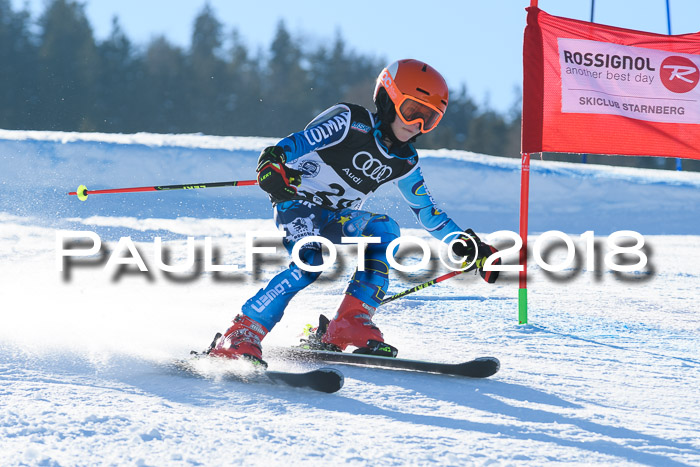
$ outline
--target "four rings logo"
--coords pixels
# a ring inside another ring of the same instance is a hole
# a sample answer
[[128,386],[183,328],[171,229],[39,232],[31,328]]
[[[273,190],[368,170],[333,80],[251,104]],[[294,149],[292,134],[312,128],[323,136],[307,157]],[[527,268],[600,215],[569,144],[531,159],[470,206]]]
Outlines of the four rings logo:
[[353,158],[353,165],[356,169],[361,171],[367,177],[379,183],[387,180],[392,175],[392,168],[382,163],[367,152],[363,151],[357,153]]
[[685,93],[694,89],[698,82],[700,71],[693,61],[687,58],[679,56],[670,56],[663,60],[660,69],[660,77],[663,84],[670,91],[676,93]]

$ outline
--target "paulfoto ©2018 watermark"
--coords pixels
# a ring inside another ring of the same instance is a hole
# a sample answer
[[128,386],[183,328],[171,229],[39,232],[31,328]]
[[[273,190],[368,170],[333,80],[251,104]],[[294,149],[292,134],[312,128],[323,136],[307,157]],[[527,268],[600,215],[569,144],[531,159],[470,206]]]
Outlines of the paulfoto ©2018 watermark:
[[[89,263],[73,260],[79,258],[108,257],[103,268],[108,271],[113,271],[120,267],[136,267],[141,272],[148,273],[149,269],[140,251],[130,237],[121,237],[111,251],[106,251],[99,235],[91,231],[61,231],[56,234],[56,267],[60,273]],[[623,230],[612,233],[606,240],[606,252],[602,261],[607,269],[616,272],[640,272],[647,266],[648,257],[644,250],[645,238],[636,231]],[[255,241],[285,238],[285,233],[281,230],[249,231],[245,233],[245,265],[242,269],[238,264],[215,264],[212,237],[203,237],[203,272],[230,273],[241,271],[255,271],[255,258],[259,255],[286,255],[285,251],[273,246],[258,246]],[[549,272],[556,272],[570,269],[575,261],[578,250],[571,236],[560,231],[551,230],[539,235],[533,243],[532,254],[535,263],[542,269]],[[431,247],[425,239],[413,236],[400,236],[387,245],[387,261],[391,267],[401,272],[412,273],[427,269],[432,257]],[[301,269],[308,272],[324,271],[332,267],[337,259],[336,245],[326,238],[318,236],[308,236],[295,243],[291,253],[292,261]],[[523,270],[522,264],[492,264],[498,258],[517,258],[523,246],[522,238],[515,232],[505,230],[492,233],[487,240],[498,239],[499,251],[488,258],[484,265],[485,271],[518,272]],[[168,273],[184,273],[192,271],[197,257],[195,237],[186,237],[186,259],[175,264],[166,264],[162,239],[156,236],[153,240],[151,269],[155,269]],[[444,238],[438,256],[442,265],[453,271],[470,269],[477,257],[461,259],[455,257],[452,250],[452,243],[461,241],[462,232],[453,232]],[[601,247],[597,245],[593,231],[587,231],[579,236],[579,245],[584,249],[585,267],[586,271],[595,271],[596,255]],[[356,245],[357,270],[364,271],[364,253],[367,245],[380,242],[380,238],[368,237],[342,237],[342,244]],[[321,265],[309,265],[302,261],[299,254],[303,246],[316,243],[315,248],[325,247],[327,253]],[[420,260],[409,265],[400,264],[394,256],[400,246],[419,247],[421,253]],[[565,258],[552,265],[546,258],[545,249],[562,247],[566,250]],[[625,261],[617,262],[618,256]]]

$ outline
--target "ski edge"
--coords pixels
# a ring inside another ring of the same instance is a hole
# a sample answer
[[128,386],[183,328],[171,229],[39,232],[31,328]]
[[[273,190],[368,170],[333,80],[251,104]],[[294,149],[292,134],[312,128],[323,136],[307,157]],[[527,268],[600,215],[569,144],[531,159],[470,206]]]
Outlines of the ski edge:
[[279,358],[310,362],[324,362],[375,367],[409,371],[451,375],[472,378],[485,378],[496,374],[500,369],[500,361],[495,357],[481,357],[468,361],[457,363],[445,363],[367,355],[296,348],[277,348],[268,350],[267,354],[273,358]]
[[314,370],[301,373],[287,372],[283,372],[272,370],[268,370],[262,373],[268,378],[275,381],[280,381],[289,386],[303,388],[307,388],[326,393],[333,393],[339,391],[344,385],[344,374],[335,368],[325,367]]
[[303,372],[291,372],[251,367],[250,371],[240,372],[231,369],[214,372],[210,375],[198,370],[191,364],[196,360],[180,359],[172,361],[169,367],[178,373],[201,379],[214,379],[219,378],[223,380],[247,383],[278,384],[296,388],[309,389],[320,392],[329,393],[337,392],[343,387],[345,379],[343,374],[340,370],[329,367],[325,367]]

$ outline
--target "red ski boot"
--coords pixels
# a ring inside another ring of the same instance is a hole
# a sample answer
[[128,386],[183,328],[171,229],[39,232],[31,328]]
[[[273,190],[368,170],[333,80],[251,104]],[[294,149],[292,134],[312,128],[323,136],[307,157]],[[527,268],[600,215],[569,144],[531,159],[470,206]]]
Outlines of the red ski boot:
[[381,332],[372,321],[376,308],[370,306],[358,299],[347,294],[340,305],[335,318],[328,323],[327,329],[320,341],[324,344],[334,346],[342,352],[350,345],[357,347],[356,353],[367,353],[386,356],[395,357],[397,352],[395,348],[385,343]]
[[236,316],[231,327],[225,332],[223,336],[215,340],[208,353],[211,356],[235,359],[242,358],[248,359],[258,364],[267,365],[262,359],[262,354],[261,341],[268,332],[263,326],[245,315],[240,314]]

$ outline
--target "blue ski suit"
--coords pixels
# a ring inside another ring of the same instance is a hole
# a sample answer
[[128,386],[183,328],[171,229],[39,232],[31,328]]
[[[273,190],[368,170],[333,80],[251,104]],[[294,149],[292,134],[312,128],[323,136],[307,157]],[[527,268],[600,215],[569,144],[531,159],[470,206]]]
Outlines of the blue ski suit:
[[[382,135],[379,129],[381,123],[376,116],[363,107],[351,104],[338,104],[321,113],[302,131],[289,135],[277,143],[286,153],[286,165],[302,172],[301,181],[295,199],[275,204],[275,224],[286,232],[282,243],[289,252],[300,239],[312,235],[322,236],[339,245],[342,237],[376,237],[381,241],[366,246],[364,270],[355,272],[345,292],[376,308],[381,302],[389,286],[389,268],[386,256],[387,245],[400,235],[398,224],[388,216],[362,210],[363,204],[379,186],[393,181],[422,226],[436,238],[442,240],[448,233],[464,231],[435,205],[426,187],[416,152],[412,144],[394,145],[390,151],[382,142]],[[261,324],[269,331],[279,322],[289,301],[301,290],[316,280],[321,273],[304,271],[292,262],[287,269],[278,274],[243,305],[242,313]],[[320,243],[305,243],[298,255],[307,264],[315,266],[323,263]]]

